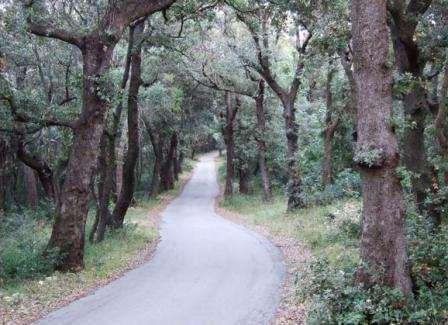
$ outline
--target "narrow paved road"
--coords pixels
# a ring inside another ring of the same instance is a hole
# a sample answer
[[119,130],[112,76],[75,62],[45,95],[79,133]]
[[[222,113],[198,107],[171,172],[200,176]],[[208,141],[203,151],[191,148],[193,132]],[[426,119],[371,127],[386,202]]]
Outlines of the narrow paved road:
[[268,324],[274,314],[279,298],[280,287],[283,275],[283,266],[279,251],[264,238],[215,214],[214,209],[214,198],[219,194],[214,160],[212,154],[202,157],[195,169],[193,176],[179,197],[172,202],[164,212],[161,233],[162,238],[156,252],[150,261],[108,285],[98,290],[93,294],[77,301],[53,313],[37,323],[59,325],[67,324],[122,325],[199,325]]

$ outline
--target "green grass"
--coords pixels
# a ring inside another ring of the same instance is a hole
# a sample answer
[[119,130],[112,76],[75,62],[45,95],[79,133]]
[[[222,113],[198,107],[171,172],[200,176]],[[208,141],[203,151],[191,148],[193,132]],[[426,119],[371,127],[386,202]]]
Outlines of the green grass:
[[[274,203],[270,204],[263,202],[261,193],[255,193],[245,196],[237,194],[229,198],[224,199],[221,203],[221,207],[240,214],[253,224],[266,226],[275,235],[291,237],[305,243],[315,257],[326,256],[332,264],[337,265],[341,263],[356,263],[358,259],[358,251],[357,226],[359,219],[361,203],[357,200],[339,200],[330,205],[324,206],[315,206],[292,213],[286,213],[286,199],[279,194],[275,196]],[[330,218],[330,214],[334,216],[334,219]]]

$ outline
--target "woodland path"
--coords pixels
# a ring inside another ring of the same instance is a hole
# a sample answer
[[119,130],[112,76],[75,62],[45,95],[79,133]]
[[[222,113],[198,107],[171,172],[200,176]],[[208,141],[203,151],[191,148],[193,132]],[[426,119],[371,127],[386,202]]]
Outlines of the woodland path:
[[171,203],[164,212],[161,228],[161,240],[153,257],[150,261],[90,295],[75,302],[51,314],[36,324],[123,325],[199,325],[268,324],[272,318],[280,298],[280,290],[284,269],[279,251],[270,242],[253,232],[219,217],[214,210],[214,199],[219,194],[214,155],[209,154],[202,157],[194,170],[192,178],[187,184],[180,196]]

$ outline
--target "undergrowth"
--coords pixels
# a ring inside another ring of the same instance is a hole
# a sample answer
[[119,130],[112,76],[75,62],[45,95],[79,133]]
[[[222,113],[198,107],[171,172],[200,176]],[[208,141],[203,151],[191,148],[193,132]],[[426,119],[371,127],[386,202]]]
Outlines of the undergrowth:
[[309,302],[308,324],[446,324],[448,320],[448,248],[448,229],[444,226],[438,234],[430,233],[425,226],[424,221],[420,216],[411,213],[407,216],[408,242],[408,251],[414,288],[412,297],[406,299],[397,291],[386,287],[376,286],[366,289],[359,286],[356,281],[356,273],[359,263],[359,257],[361,202],[358,198],[334,199],[331,204],[310,206],[295,213],[286,213],[286,202],[282,192],[277,193],[273,204],[264,203],[259,188],[254,184],[251,194],[244,196],[237,194],[220,202],[223,208],[239,213],[251,223],[267,226],[271,233],[294,238],[304,243],[311,252],[314,257],[295,276],[296,293],[299,300]]
[[[177,182],[174,189],[155,198],[145,198],[143,194],[138,196],[137,202],[128,210],[123,228],[108,231],[103,242],[96,244],[91,244],[86,239],[85,255],[84,259],[85,265],[84,270],[78,273],[61,273],[53,271],[54,260],[50,254],[43,255],[51,233],[53,210],[48,204],[39,207],[36,211],[26,210],[13,210],[1,215],[0,232],[0,319],[14,323],[26,319],[31,319],[42,311],[60,302],[82,293],[88,288],[94,287],[108,281],[111,276],[127,269],[150,241],[158,240],[158,229],[153,225],[149,225],[145,222],[148,216],[148,211],[161,205],[163,198],[176,196],[180,191],[193,166],[190,162],[185,167],[185,171],[181,176],[181,181]],[[92,226],[94,209],[89,214],[86,230],[86,235]]]

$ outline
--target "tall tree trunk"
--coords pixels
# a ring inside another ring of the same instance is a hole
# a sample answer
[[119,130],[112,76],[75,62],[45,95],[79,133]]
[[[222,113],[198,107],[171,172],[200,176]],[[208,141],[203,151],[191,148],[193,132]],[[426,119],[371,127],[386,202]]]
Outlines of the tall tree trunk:
[[171,137],[169,146],[168,151],[166,155],[165,160],[161,168],[161,182],[162,190],[166,191],[174,189],[174,160],[176,147],[177,137],[175,133]]
[[[431,191],[432,185],[432,166],[428,159],[425,145],[424,136],[426,124],[426,117],[430,111],[428,105],[427,96],[427,92],[421,84],[416,83],[411,91],[404,95],[403,101],[405,114],[406,119],[411,127],[406,128],[402,140],[402,160],[407,169],[417,176],[412,177],[412,187],[416,202],[417,209],[422,213],[427,215],[433,222],[440,218],[439,211],[431,199],[428,200],[428,195]],[[395,53],[396,63],[401,73],[410,73],[417,80],[422,80],[424,67],[426,62],[421,56],[419,47],[415,40],[416,27],[422,14],[424,14],[431,4],[431,0],[426,0],[420,1],[412,0],[407,10],[400,6],[398,2],[390,5],[391,21],[391,28]]]
[[286,154],[287,162],[288,184],[288,199],[287,208],[289,212],[306,206],[303,200],[303,191],[298,158],[296,157],[298,152],[298,126],[296,122],[293,96],[286,95],[282,97],[284,124],[285,122],[285,131],[287,143],[287,156]]
[[116,160],[115,173],[115,200],[118,201],[118,197],[120,194],[122,189],[123,177],[124,154],[125,146],[124,141],[122,135],[118,140],[117,146],[115,149]]
[[258,93],[256,99],[255,97],[257,124],[257,128],[259,133],[256,138],[258,149],[258,160],[262,181],[263,192],[265,201],[270,202],[273,200],[273,197],[270,183],[269,172],[267,165],[267,147],[265,139],[266,135],[266,113],[264,105],[265,95],[265,80],[261,79],[258,84]]
[[98,161],[98,172],[99,176],[98,187],[98,198],[97,215],[98,221],[97,226],[92,229],[91,239],[97,243],[103,242],[107,226],[111,226],[113,222],[109,207],[110,198],[113,185],[113,171],[115,166],[114,161],[114,149],[115,151],[114,141],[104,132],[101,139],[100,146],[100,153]]
[[224,195],[227,196],[231,196],[233,193],[233,182],[235,169],[234,166],[235,153],[234,132],[234,128],[235,120],[238,108],[238,105],[232,106],[232,97],[230,92],[225,92],[226,112],[226,120],[224,130],[224,137],[226,148],[226,179]]
[[128,147],[123,168],[123,178],[122,187],[113,214],[115,226],[122,227],[127,210],[133,198],[135,182],[135,169],[139,154],[139,126],[138,95],[141,84],[141,59],[142,39],[145,21],[141,20],[135,25],[134,34],[136,44],[131,55],[131,70],[129,91],[128,98]]
[[324,159],[322,177],[323,186],[327,187],[332,184],[333,180],[333,140],[339,121],[338,116],[334,116],[333,97],[331,87],[331,83],[336,70],[331,67],[327,75],[326,94],[326,117],[324,135]]
[[[438,100],[439,106],[434,122],[434,127],[436,131],[436,136],[438,144],[439,150],[439,155],[446,160],[448,159],[448,148],[447,125],[448,103],[448,61],[444,72],[442,86],[441,90],[440,99]],[[438,207],[438,211],[432,212],[433,218],[433,230],[439,230],[442,222],[442,214],[440,210],[441,207]],[[432,191],[434,195],[440,195],[440,187],[432,185]],[[446,188],[448,185],[448,171],[444,169],[443,176],[445,183]],[[433,184],[437,184],[436,179],[438,178],[438,174],[434,167],[433,172]],[[441,205],[446,203],[447,198],[445,197]]]
[[395,171],[399,163],[399,157],[397,140],[389,124],[392,108],[391,73],[387,66],[389,46],[389,32],[387,24],[387,15],[386,0],[357,0],[352,3],[352,29],[355,64],[355,74],[358,97],[358,127],[357,160],[362,176],[363,209],[362,218],[361,260],[369,268],[359,268],[358,279],[367,285],[377,282],[399,289],[406,295],[410,293],[411,287],[406,247],[404,215],[405,211],[403,194],[400,182]]
[[[91,235],[92,240],[98,243],[103,241],[107,227],[112,226],[113,222],[112,215],[109,209],[109,204],[114,188],[114,178],[116,174],[117,163],[116,156],[116,144],[121,135],[120,131],[120,124],[123,106],[123,98],[120,98],[119,102],[115,108],[112,118],[112,125],[110,130],[104,130],[100,145],[100,155],[98,163],[99,167],[98,196],[98,225],[92,229],[93,233]],[[126,59],[124,65],[124,71],[120,86],[120,90],[125,91],[129,77],[132,51],[134,46],[134,26],[130,26],[129,31],[129,39]],[[119,175],[122,177],[122,173]]]
[[27,195],[27,202],[28,206],[34,210],[37,208],[38,202],[38,196],[37,185],[36,176],[33,169],[32,169],[26,165],[22,165],[25,177],[25,181],[27,188],[26,187]]
[[178,167],[179,163],[178,150],[178,138],[177,134],[174,134],[174,144],[173,157],[173,161],[172,165],[173,171],[174,179],[177,183],[179,174]]
[[151,143],[153,148],[154,158],[154,162],[152,178],[151,183],[150,193],[149,197],[153,197],[158,195],[160,191],[160,179],[161,169],[163,162],[163,149],[164,145],[162,139],[159,138],[152,128],[148,121],[144,120],[145,126],[150,138]]
[[61,189],[59,206],[48,247],[50,249],[56,249],[60,258],[57,269],[61,271],[79,270],[84,267],[84,254],[85,226],[88,212],[89,188],[92,173],[97,162],[100,139],[104,131],[106,112],[109,106],[108,100],[104,98],[105,85],[100,79],[109,68],[111,58],[115,43],[103,42],[99,37],[86,37],[83,49],[83,105],[81,115],[74,128],[74,138],[69,160],[65,179]]
[[239,186],[239,193],[245,195],[249,193],[249,181],[248,183],[249,177],[249,173],[246,167],[240,167],[239,169],[238,167]]

